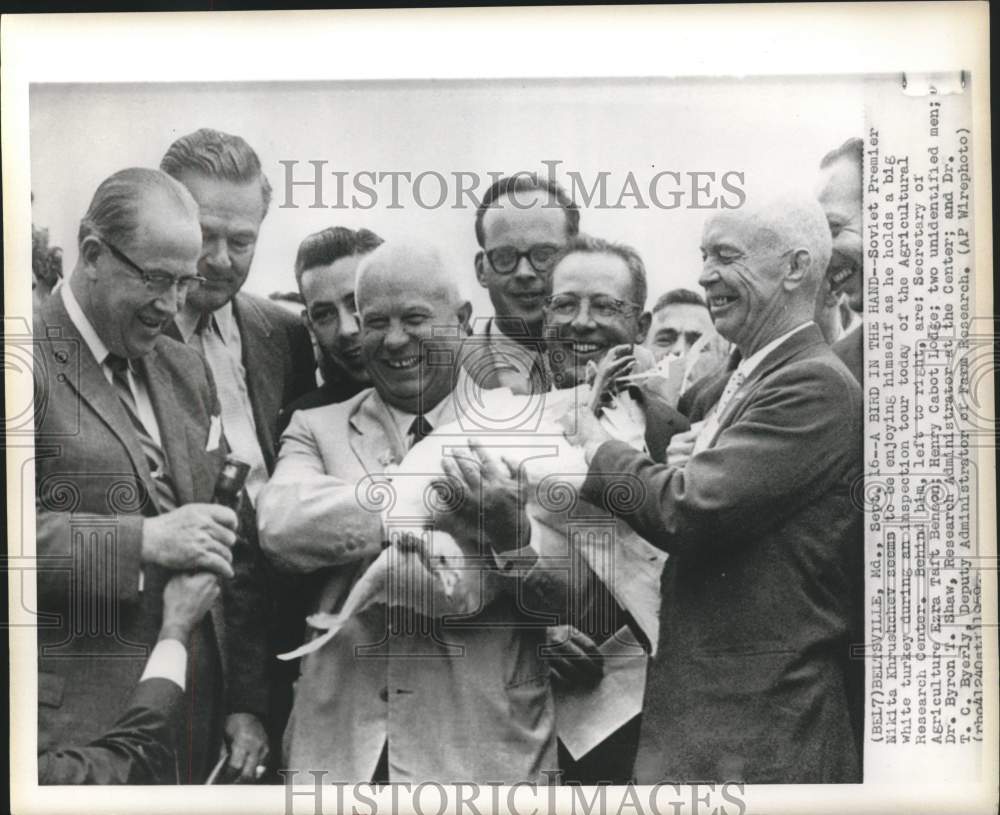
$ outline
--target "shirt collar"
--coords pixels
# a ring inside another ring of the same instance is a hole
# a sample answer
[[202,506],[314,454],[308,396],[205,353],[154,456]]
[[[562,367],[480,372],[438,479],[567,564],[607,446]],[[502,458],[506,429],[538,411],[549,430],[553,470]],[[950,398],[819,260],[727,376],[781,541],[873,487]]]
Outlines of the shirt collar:
[[[175,322],[184,342],[188,343],[194,334],[202,317],[201,312],[186,306],[175,316]],[[212,313],[222,338],[227,343],[236,327],[231,299]]]
[[741,360],[736,369],[743,375],[746,380],[759,366],[768,355],[793,335],[807,327],[813,324],[813,320],[808,320],[776,338],[758,350],[752,355]]
[[62,285],[59,292],[69,317],[71,321],[80,334],[99,365],[103,365],[110,352],[83,311],[71,289],[71,285]]
[[[423,414],[426,421],[435,430],[442,424],[441,419],[447,410],[452,399],[459,398],[455,394],[466,394],[472,384],[469,377],[464,368],[460,368],[457,374],[455,388],[432,408]],[[416,414],[406,412],[394,406],[385,403],[402,438],[405,439],[408,435]]]

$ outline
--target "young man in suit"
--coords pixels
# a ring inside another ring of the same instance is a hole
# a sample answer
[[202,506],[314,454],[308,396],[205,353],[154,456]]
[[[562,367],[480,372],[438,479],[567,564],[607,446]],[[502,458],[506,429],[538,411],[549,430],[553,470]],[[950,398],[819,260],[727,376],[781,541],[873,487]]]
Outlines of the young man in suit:
[[209,572],[175,574],[163,590],[163,619],[157,643],[151,652],[139,681],[125,706],[125,711],[106,734],[85,745],[57,745],[39,753],[39,785],[97,784],[177,784],[178,767],[175,758],[176,723],[182,715],[186,686],[187,646],[192,632],[219,597],[220,590],[217,578]]
[[[646,308],[647,280],[643,260],[631,247],[581,235],[571,238],[556,257],[551,274],[552,293],[545,310],[549,367],[555,388],[573,388],[586,382],[588,364],[612,366],[622,374],[633,354],[626,350],[645,341],[652,319]],[[573,604],[579,613],[565,630],[549,632],[554,642],[548,659],[559,680],[556,686],[557,717],[565,692],[577,699],[589,692],[596,694],[603,679],[599,645],[628,635],[622,628],[636,626],[608,589],[596,584],[590,587],[590,601]],[[606,727],[600,740],[586,752],[574,756],[562,740],[559,745],[559,765],[565,782],[625,784],[631,779],[641,717],[635,714],[615,727]],[[634,386],[629,391],[644,410],[646,421],[645,441],[657,460],[662,460],[665,439],[688,428],[688,420],[654,395]],[[642,578],[648,580],[647,593],[655,598],[662,561],[650,562]],[[631,700],[638,709],[641,697]]]
[[[562,535],[527,521],[522,503],[511,504],[512,477],[488,476],[466,498],[473,516],[483,509],[486,540],[473,542],[479,552],[492,553],[498,566],[483,577],[501,582],[505,589],[478,612],[458,620],[435,620],[431,630],[399,630],[383,606],[353,616],[332,640],[304,658],[286,738],[285,766],[294,770],[326,770],[328,781],[544,782],[556,768],[553,706],[548,669],[540,653],[545,641],[546,618],[529,617],[524,604],[537,595],[548,614],[565,607],[566,594],[552,587],[566,572],[534,569],[531,551],[542,535]],[[358,272],[356,296],[361,323],[361,348],[374,385],[346,402],[295,412],[285,433],[275,474],[260,494],[258,525],[266,553],[281,567],[301,573],[330,569],[318,608],[337,612],[352,587],[383,549],[389,534],[365,495],[365,484],[383,475],[426,433],[458,420],[463,399],[476,399],[456,351],[472,313],[436,250],[418,243],[386,243],[364,258]],[[501,564],[513,564],[512,548],[521,567],[506,572]],[[513,529],[530,530],[528,541],[519,540]]]
[[[860,513],[851,496],[861,477],[862,408],[859,384],[827,345],[812,318],[831,252],[830,232],[822,211],[814,199],[796,196],[715,216],[706,223],[702,241],[704,264],[701,280],[718,331],[742,353],[683,466],[661,464],[608,436],[592,416],[580,414],[571,439],[583,446],[591,467],[581,497],[606,505],[644,538],[671,554],[663,573],[660,649],[649,670],[636,773],[638,783],[699,781],[763,783],[859,782],[862,775],[848,705],[849,646],[858,640],[863,612]],[[625,483],[645,497],[636,507],[616,510],[609,497]]]
[[39,625],[39,746],[87,742],[106,732],[121,713],[160,628],[163,587],[175,571],[207,570],[223,579],[223,600],[193,633],[178,771],[182,783],[200,783],[216,760],[224,737],[232,755],[233,772],[250,781],[267,759],[267,750],[248,750],[240,740],[240,722],[261,715],[265,709],[264,652],[259,561],[252,524],[241,531],[247,539],[236,546],[237,514],[211,503],[214,483],[227,451],[210,373],[199,354],[161,335],[187,292],[197,285],[196,264],[201,241],[196,204],[183,186],[157,170],[127,169],[101,183],[79,228],[79,256],[71,277],[36,313],[36,489],[39,611],[51,623]]
[[282,408],[278,421],[278,434],[283,433],[294,410],[311,408],[346,400],[372,384],[360,355],[360,328],[357,321],[354,289],[356,270],[362,258],[381,244],[383,239],[368,229],[353,230],[345,227],[329,227],[306,237],[299,246],[295,263],[296,278],[305,307],[302,314],[314,337],[319,350],[319,368],[323,378],[322,385]]
[[579,232],[580,210],[561,186],[536,174],[521,173],[499,179],[487,190],[476,213],[475,232],[480,249],[475,256],[476,277],[480,285],[488,290],[494,310],[494,316],[473,326],[474,340],[468,344],[464,364],[475,381],[485,387],[509,387],[520,393],[538,392],[550,388],[542,339],[544,299],[551,293],[552,261],[560,248]]

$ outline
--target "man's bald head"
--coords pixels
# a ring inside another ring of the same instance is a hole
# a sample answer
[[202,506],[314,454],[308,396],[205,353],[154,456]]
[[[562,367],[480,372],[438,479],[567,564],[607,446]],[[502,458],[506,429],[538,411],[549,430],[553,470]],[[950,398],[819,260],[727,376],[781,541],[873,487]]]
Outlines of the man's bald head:
[[[355,288],[355,297],[360,318],[362,357],[377,390],[388,403],[408,413],[423,413],[437,404],[454,389],[455,366],[445,360],[458,360],[457,343],[467,335],[472,306],[461,298],[455,278],[438,248],[416,239],[384,243],[363,259],[358,269]],[[450,352],[433,353],[440,346],[450,344]]]
[[717,215],[707,222],[703,234],[702,252],[705,260],[700,282],[704,289],[719,333],[736,344],[746,356],[776,337],[813,317],[816,300],[830,259],[831,239],[822,208],[810,195],[793,193],[749,204],[738,210]]
[[422,293],[437,298],[450,305],[457,307],[463,302],[454,276],[439,248],[427,242],[415,240],[403,240],[384,243],[364,258],[358,267],[355,288],[355,298],[360,312],[364,306],[365,298],[374,290],[381,290],[387,287]]
[[751,204],[733,213],[738,217],[745,218],[755,246],[767,250],[803,252],[808,253],[808,262],[800,289],[802,294],[814,303],[830,260],[831,242],[829,229],[823,209],[810,194],[791,193],[767,199],[755,206]]

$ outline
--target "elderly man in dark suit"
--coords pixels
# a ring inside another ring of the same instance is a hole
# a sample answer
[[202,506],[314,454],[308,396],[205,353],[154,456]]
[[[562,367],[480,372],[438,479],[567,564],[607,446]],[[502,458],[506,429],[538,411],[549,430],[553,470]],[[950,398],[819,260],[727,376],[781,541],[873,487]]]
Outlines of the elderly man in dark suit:
[[814,199],[790,197],[711,218],[704,229],[702,282],[719,333],[737,345],[742,357],[708,416],[684,466],[660,464],[622,443],[609,439],[592,415],[581,414],[570,438],[584,446],[590,466],[582,497],[601,504],[625,484],[638,498],[630,508],[606,504],[650,542],[671,553],[662,577],[661,646],[649,672],[636,774],[637,781],[742,781],[750,783],[857,782],[862,776],[847,701],[848,648],[857,635],[863,609],[859,511],[851,496],[861,474],[861,389],[812,321],[816,299],[830,256],[830,234],[822,211]]
[[177,767],[174,752],[176,720],[181,716],[186,687],[187,644],[192,632],[219,597],[220,590],[217,579],[208,571],[189,574],[177,574],[166,584],[163,594],[163,619],[157,644],[152,651],[139,681],[125,706],[125,710],[110,731],[86,745],[64,745],[39,752],[39,783],[43,785],[94,784],[166,784],[176,782]]
[[[198,204],[202,241],[197,271],[206,281],[190,293],[168,334],[203,353],[217,386],[227,440],[236,455],[251,465],[246,487],[251,502],[255,505],[257,494],[274,468],[277,454],[279,412],[284,406],[315,388],[315,360],[307,329],[295,315],[273,302],[241,291],[253,262],[259,231],[270,202],[271,188],[255,151],[239,136],[204,128],[181,137],[171,144],[161,161],[161,170],[183,183]],[[286,681],[272,658],[268,664],[276,698],[271,701],[277,720],[268,723],[273,748],[284,725],[281,700]],[[260,722],[246,719],[237,722],[239,738],[259,752],[266,741]],[[269,614],[270,652],[279,650],[278,614]],[[270,581],[273,596],[279,594],[284,586],[272,573]]]
[[107,731],[122,712],[160,627],[163,586],[175,571],[210,571],[223,580],[223,600],[193,633],[179,762],[180,781],[199,783],[217,758],[225,729],[234,772],[250,781],[267,754],[246,748],[232,723],[265,712],[260,571],[252,518],[242,518],[245,540],[235,547],[239,519],[231,509],[211,504],[215,479],[227,453],[212,376],[199,354],[161,335],[187,291],[197,284],[196,265],[200,240],[196,204],[184,187],[160,171],[128,168],[102,182],[79,228],[79,257],[70,280],[36,312],[36,490],[39,614],[39,748],[91,741]]

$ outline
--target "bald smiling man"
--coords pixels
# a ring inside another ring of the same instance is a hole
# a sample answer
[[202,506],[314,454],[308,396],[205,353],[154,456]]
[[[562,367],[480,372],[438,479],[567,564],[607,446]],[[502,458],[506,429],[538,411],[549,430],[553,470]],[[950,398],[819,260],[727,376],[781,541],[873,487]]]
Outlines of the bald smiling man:
[[[511,485],[488,475],[465,497],[483,517],[484,540],[474,543],[499,559],[516,548],[519,568],[499,574],[503,590],[474,615],[460,621],[415,619],[377,606],[355,615],[329,643],[305,657],[286,737],[284,766],[293,771],[326,771],[325,782],[485,782],[546,781],[545,772],[556,770],[554,712],[548,668],[541,656],[547,618],[531,617],[525,597],[539,597],[546,612],[565,607],[565,594],[553,589],[553,573],[541,574],[531,560],[532,544],[551,532],[530,526],[521,504],[507,500]],[[459,294],[437,250],[420,242],[385,243],[361,261],[355,291],[361,326],[361,353],[374,385],[346,402],[296,412],[284,434],[275,474],[259,495],[258,520],[264,550],[279,568],[302,573],[325,570],[328,576],[316,610],[335,612],[390,537],[379,512],[364,503],[363,483],[383,475],[429,432],[457,420],[459,395],[469,399],[470,377],[459,365],[458,343],[465,337],[472,307]],[[529,530],[529,540],[515,540],[514,529]]]

